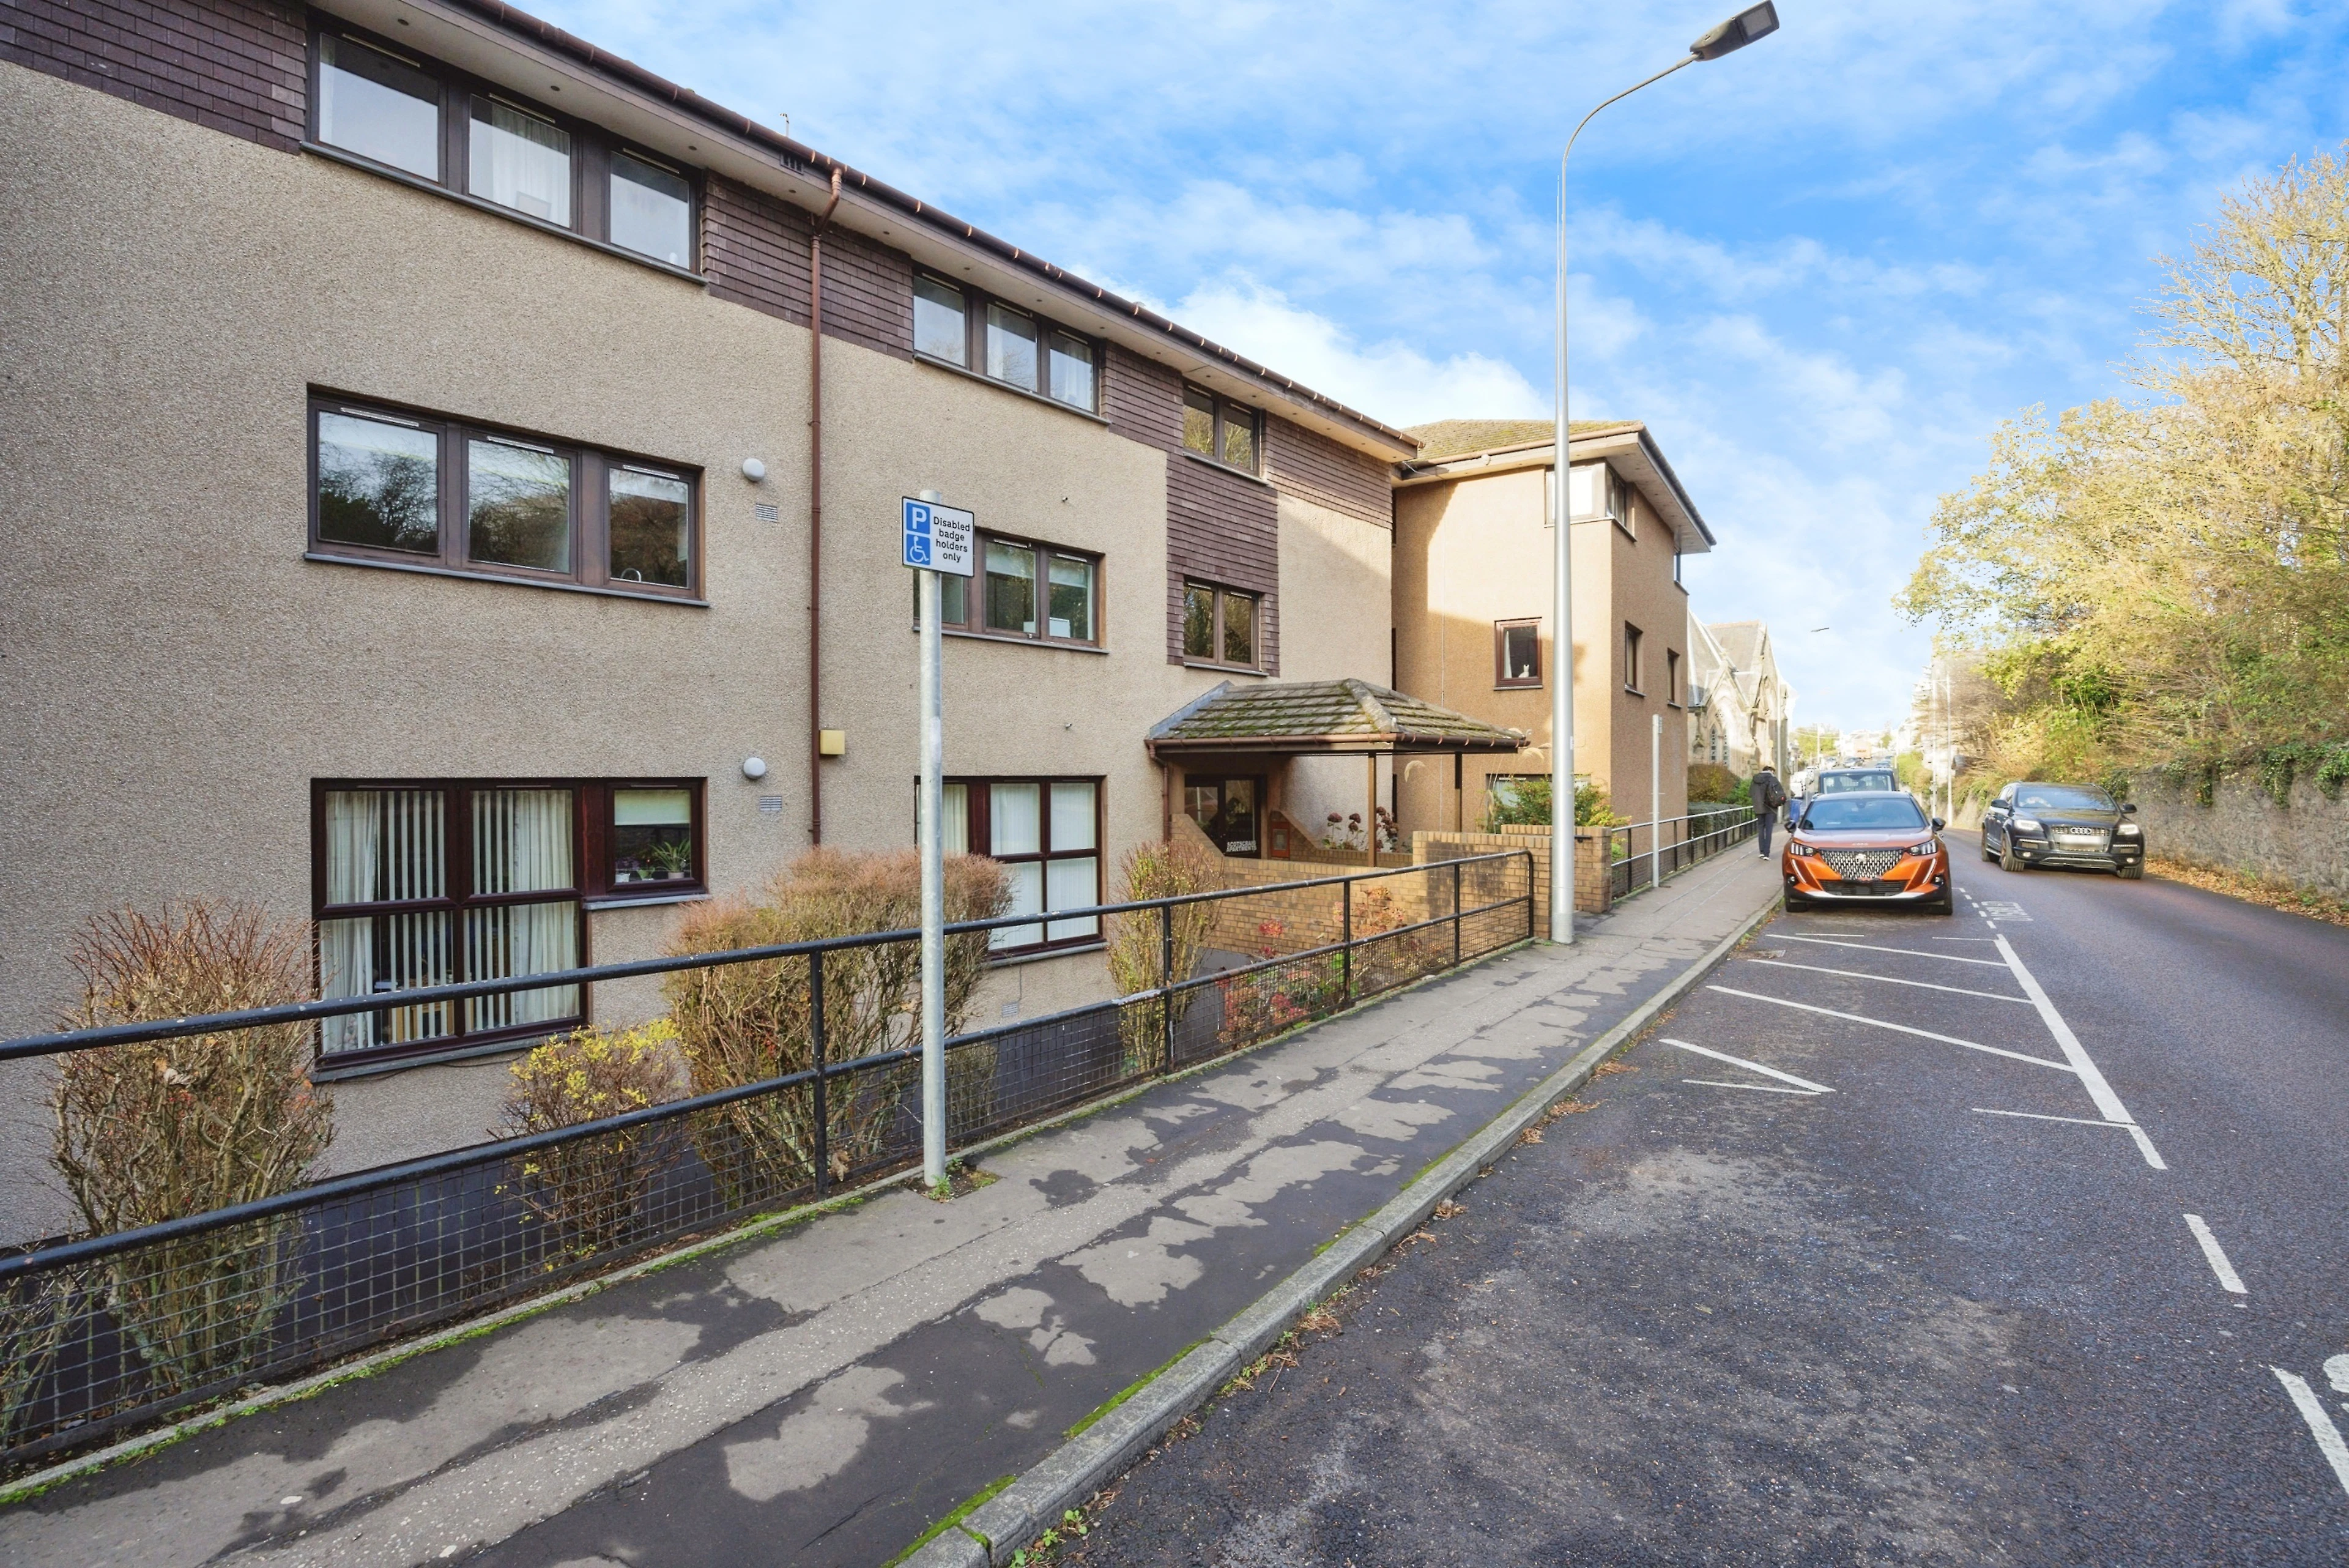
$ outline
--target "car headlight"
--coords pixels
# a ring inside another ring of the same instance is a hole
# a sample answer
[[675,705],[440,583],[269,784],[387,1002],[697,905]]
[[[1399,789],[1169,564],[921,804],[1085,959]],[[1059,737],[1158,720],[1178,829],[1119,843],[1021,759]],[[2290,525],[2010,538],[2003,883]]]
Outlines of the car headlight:
[[2116,828],[2116,836],[2135,837],[2140,836],[2141,830],[2137,825],[2132,824],[2122,824]]
[[2044,831],[2044,826],[2039,819],[2029,817],[2018,816],[2013,818],[2010,825],[2013,829],[2028,833],[2038,833]]
[[1930,839],[1910,846],[1905,852],[1909,856],[1921,857],[1930,857],[1937,849],[1937,842]]

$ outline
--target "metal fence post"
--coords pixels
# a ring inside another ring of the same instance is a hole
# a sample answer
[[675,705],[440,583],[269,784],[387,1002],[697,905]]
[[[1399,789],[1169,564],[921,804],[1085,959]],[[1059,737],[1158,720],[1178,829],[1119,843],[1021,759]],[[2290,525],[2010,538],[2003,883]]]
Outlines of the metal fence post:
[[1461,866],[1456,858],[1452,864],[1452,919],[1454,941],[1453,965],[1456,967],[1462,962],[1462,939],[1461,918],[1462,887]]
[[825,1193],[829,1178],[828,1138],[828,1093],[825,1072],[826,1050],[823,1002],[823,951],[819,950],[810,952],[810,980],[811,1034],[814,1068],[813,1095],[815,1106],[814,1147],[816,1163],[815,1191],[819,1199]]
[[1172,1047],[1174,979],[1172,971],[1174,951],[1171,905],[1161,904],[1160,910],[1162,919],[1161,956],[1162,960],[1160,998],[1162,1044],[1161,1074],[1171,1072],[1174,1065]]
[[1350,908],[1352,878],[1348,877],[1341,883],[1341,1007],[1351,1002],[1351,971],[1352,943]]

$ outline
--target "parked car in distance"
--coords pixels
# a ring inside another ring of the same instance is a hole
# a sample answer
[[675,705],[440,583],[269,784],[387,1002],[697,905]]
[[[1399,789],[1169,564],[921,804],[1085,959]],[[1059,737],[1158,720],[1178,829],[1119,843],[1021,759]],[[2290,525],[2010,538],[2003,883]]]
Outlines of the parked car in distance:
[[1863,767],[1829,767],[1798,774],[1788,805],[1786,825],[1790,829],[1795,825],[1802,800],[1838,794],[1901,792],[1895,774],[1891,769]]
[[1789,910],[1824,902],[1918,906],[1938,914],[1954,914],[1950,859],[1940,832],[1943,821],[1928,817],[1914,797],[1903,790],[1822,794],[1804,800],[1782,856],[1785,898]]
[[2141,826],[2125,819],[2137,810],[2134,804],[2117,804],[2099,786],[2018,781],[2006,785],[1985,811],[1982,831],[1982,857],[1997,860],[2007,872],[2021,872],[2033,866],[2076,867],[2111,871],[2121,878],[2137,879],[2143,876],[2145,839]]

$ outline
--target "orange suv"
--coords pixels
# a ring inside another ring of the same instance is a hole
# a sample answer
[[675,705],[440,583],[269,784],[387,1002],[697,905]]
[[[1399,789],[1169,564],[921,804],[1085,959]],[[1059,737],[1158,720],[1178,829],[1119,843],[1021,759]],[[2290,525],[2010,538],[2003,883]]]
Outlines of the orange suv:
[[1920,906],[1936,914],[1954,914],[1950,857],[1939,833],[1943,821],[1928,817],[1913,797],[1902,791],[1817,794],[1804,803],[1782,856],[1785,903],[1790,909],[1828,902]]

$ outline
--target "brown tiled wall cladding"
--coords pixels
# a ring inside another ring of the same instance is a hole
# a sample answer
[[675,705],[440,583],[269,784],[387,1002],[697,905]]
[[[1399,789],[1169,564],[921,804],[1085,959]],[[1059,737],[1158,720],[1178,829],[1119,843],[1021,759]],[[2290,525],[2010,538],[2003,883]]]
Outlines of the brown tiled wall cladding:
[[[703,261],[712,295],[805,327],[808,321],[812,214],[713,174],[707,180],[704,207]],[[826,335],[903,358],[912,358],[912,269],[910,258],[835,228],[824,239],[824,324]]]
[[1168,466],[1168,535],[1167,647],[1169,662],[1182,663],[1183,584],[1186,576],[1263,595],[1259,633],[1265,670],[1278,674],[1278,531],[1275,489],[1190,454],[1182,445],[1182,381],[1177,372],[1112,347],[1110,353],[1105,408],[1113,431],[1164,451]]
[[1267,473],[1280,492],[1378,525],[1392,526],[1392,467],[1385,461],[1350,450],[1319,433],[1284,420],[1269,419],[1266,457]]
[[82,0],[0,0],[0,58],[85,85],[202,125],[284,151],[295,150],[306,128],[306,34],[301,8],[257,0],[176,0],[161,5]]

